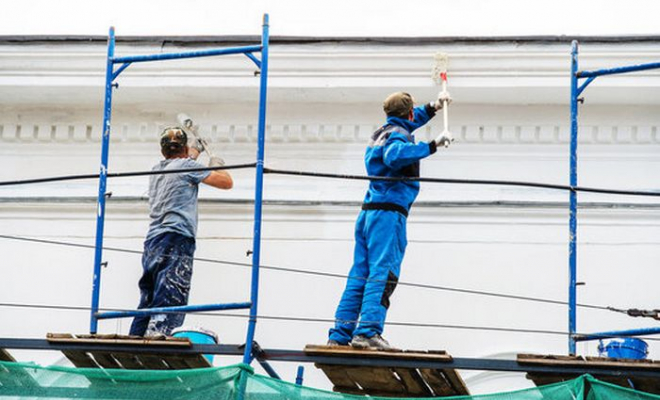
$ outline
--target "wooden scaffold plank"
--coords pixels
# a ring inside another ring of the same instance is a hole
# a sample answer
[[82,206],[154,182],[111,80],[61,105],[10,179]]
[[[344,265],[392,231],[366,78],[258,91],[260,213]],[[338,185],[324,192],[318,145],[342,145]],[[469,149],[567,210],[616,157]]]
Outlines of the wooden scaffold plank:
[[[519,354],[517,358],[518,363],[522,365],[538,366],[571,367],[587,366],[599,368],[617,368],[620,372],[617,377],[607,374],[601,375],[597,373],[591,374],[597,379],[620,386],[655,394],[660,394],[660,383],[657,379],[644,376],[636,376],[634,371],[626,371],[626,367],[650,371],[660,371],[660,362],[652,360],[618,359],[601,357],[591,357],[556,355]],[[539,386],[561,382],[575,378],[579,375],[573,373],[550,372],[545,373],[528,371],[527,378]]]
[[[466,386],[456,371],[452,369],[433,369],[412,367],[390,366],[366,366],[356,365],[347,361],[341,364],[318,363],[314,364],[322,370],[334,385],[333,390],[345,393],[376,396],[399,397],[423,397],[446,396],[469,394]],[[413,362],[417,361],[424,362],[429,361],[452,362],[452,357],[444,351],[379,351],[355,349],[349,346],[329,346],[307,345],[304,350],[306,354],[318,356],[335,357],[340,357],[345,360],[353,358],[357,359],[374,358],[385,360]]]
[[[174,354],[162,351],[164,346],[188,348],[192,345],[188,338],[166,338],[152,339],[132,336],[112,334],[102,335],[92,335],[86,334],[78,335],[49,333],[47,337],[48,342],[58,343],[96,345],[104,345],[103,350],[62,350],[66,357],[77,367],[112,369],[148,369],[157,370],[207,368],[213,366],[202,354]],[[114,345],[121,346],[137,346],[149,350],[145,352],[133,353],[118,349],[107,350]]]

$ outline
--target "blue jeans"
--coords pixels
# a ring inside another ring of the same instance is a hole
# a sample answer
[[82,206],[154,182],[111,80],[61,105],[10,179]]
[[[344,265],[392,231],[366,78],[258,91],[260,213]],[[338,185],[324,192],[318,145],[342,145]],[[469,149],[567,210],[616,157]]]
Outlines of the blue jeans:
[[[138,284],[140,291],[140,301],[137,309],[187,305],[188,300],[192,273],[193,256],[195,249],[195,239],[175,233],[167,232],[145,241],[142,259],[143,274]],[[161,314],[135,317],[130,329],[130,335],[144,336],[148,329],[150,334],[159,333],[170,335],[173,329],[182,325],[185,317],[183,313],[175,314]]]
[[361,211],[356,223],[354,262],[349,274],[345,289],[335,314],[335,327],[329,330],[329,339],[334,340],[341,344],[346,344],[355,336],[360,335],[370,337],[383,332],[386,314],[390,304],[390,297],[394,290],[398,281],[401,265],[407,244],[406,231],[406,217],[396,211],[376,210]]

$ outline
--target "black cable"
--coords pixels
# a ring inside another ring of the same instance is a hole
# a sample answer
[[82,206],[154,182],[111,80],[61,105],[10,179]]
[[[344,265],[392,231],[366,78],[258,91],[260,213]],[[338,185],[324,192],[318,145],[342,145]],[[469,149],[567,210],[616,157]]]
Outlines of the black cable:
[[[107,173],[107,178],[118,178],[139,176],[158,175],[182,173],[237,169],[252,168],[256,167],[256,163],[251,163],[245,164],[228,165],[220,167],[207,167],[199,168],[177,169],[168,170],[146,171],[122,172]],[[0,186],[8,186],[28,184],[54,182],[74,180],[99,179],[100,174],[83,174],[79,175],[71,175],[21,180],[7,181],[0,181]]]
[[[486,326],[479,326],[427,323],[408,322],[386,321],[384,325],[417,328],[469,330],[533,334],[539,334],[569,336],[568,332],[561,331],[534,329],[510,328]],[[52,305],[47,305],[20,303],[0,303],[0,307],[39,309],[71,311],[80,311],[91,312],[90,307],[76,306]],[[284,321],[295,322],[308,322],[334,324],[336,319],[323,318],[262,315],[257,315],[258,320]],[[188,314],[217,317],[229,317],[247,319],[251,317],[246,314],[234,314],[204,311],[188,312]],[[98,311],[132,311],[132,310],[116,308],[103,308]],[[660,341],[660,338],[650,338],[645,336],[643,340],[654,341]],[[180,312],[169,311],[162,314],[180,314]],[[584,333],[575,333],[574,336],[584,336]],[[342,321],[356,323],[359,321]]]
[[411,181],[435,183],[458,184],[470,184],[483,185],[506,186],[527,187],[558,190],[595,193],[620,195],[649,196],[660,197],[660,191],[655,192],[607,189],[577,186],[553,184],[531,182],[498,180],[479,180],[461,179],[410,177],[381,177],[356,175],[323,173],[299,171],[284,170],[264,168],[264,173],[300,176],[343,179],[381,181],[402,181],[406,182]]
[[[385,324],[391,326],[417,327],[424,328],[436,328],[476,330],[506,332],[542,334],[569,335],[567,332],[543,330],[536,330],[526,329],[459,325],[440,324],[405,322],[390,322],[386,321]],[[24,308],[37,309],[77,311],[82,311],[89,312],[91,308],[80,306],[47,305],[20,303],[0,303],[0,307]],[[334,324],[336,320],[327,318],[292,317],[288,316],[280,316],[258,315],[257,319],[265,320],[326,323]],[[231,314],[205,311],[207,312],[188,312],[188,314],[193,314],[220,317],[235,317],[247,319],[250,316],[246,314]],[[103,308],[102,311],[132,311],[132,310],[113,308]],[[162,314],[180,314],[180,312],[169,311]],[[358,321],[343,321],[356,323]]]
[[[560,305],[568,305],[568,302],[564,301],[531,297],[527,296],[513,295],[491,292],[434,285],[405,282],[399,282],[398,285],[401,286],[453,292],[517,300],[537,302],[542,303]],[[329,277],[343,279],[366,279],[364,278],[352,278],[347,275],[309,270],[301,270],[292,268],[264,265],[260,265],[260,269],[316,276]],[[95,249],[96,246],[49,240],[6,235],[0,235],[0,238],[30,242],[66,246],[89,249]],[[193,258],[194,261],[206,262],[216,264],[229,265],[250,268],[252,264],[204,258]],[[134,254],[143,254],[142,251],[111,247],[103,247],[104,250]],[[612,307],[586,304],[576,304],[578,307],[601,310],[612,311]]]
[[[569,191],[621,195],[660,197],[660,191],[651,192],[647,191],[619,190],[554,184],[518,181],[494,180],[482,180],[411,177],[383,177],[345,174],[336,174],[264,168],[264,173],[299,176],[357,180],[384,181],[410,181],[451,184],[468,184],[525,187]],[[114,178],[180,173],[249,168],[256,167],[257,163],[249,163],[218,167],[211,167],[173,170],[146,171],[128,172],[108,173],[107,178]],[[0,181],[0,186],[6,186],[63,181],[74,180],[94,179],[99,178],[99,174],[87,174],[85,175],[75,175],[8,181]]]

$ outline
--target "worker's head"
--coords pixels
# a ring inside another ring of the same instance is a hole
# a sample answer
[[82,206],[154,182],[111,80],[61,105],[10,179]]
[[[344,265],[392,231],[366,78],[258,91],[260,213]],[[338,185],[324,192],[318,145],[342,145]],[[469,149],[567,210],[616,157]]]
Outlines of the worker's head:
[[397,92],[390,95],[384,100],[383,107],[385,114],[389,117],[397,117],[405,119],[410,119],[411,113],[413,112],[414,100],[410,94],[403,92]]
[[167,159],[174,158],[187,157],[188,153],[187,140],[187,134],[179,127],[175,126],[165,128],[161,134],[160,142],[162,155]]

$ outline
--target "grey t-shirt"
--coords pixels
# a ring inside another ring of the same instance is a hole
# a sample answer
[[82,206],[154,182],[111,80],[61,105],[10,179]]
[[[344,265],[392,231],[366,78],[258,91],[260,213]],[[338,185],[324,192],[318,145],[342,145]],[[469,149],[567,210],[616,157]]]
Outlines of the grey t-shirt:
[[[194,238],[196,234],[198,215],[197,201],[198,193],[198,184],[210,175],[211,171],[200,171],[183,173],[151,175],[149,183],[149,202],[151,223],[146,238],[147,240],[166,232],[178,233],[187,237]],[[198,168],[203,168],[203,165],[189,158],[175,158],[163,160],[152,168],[153,171]]]

